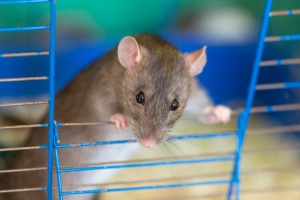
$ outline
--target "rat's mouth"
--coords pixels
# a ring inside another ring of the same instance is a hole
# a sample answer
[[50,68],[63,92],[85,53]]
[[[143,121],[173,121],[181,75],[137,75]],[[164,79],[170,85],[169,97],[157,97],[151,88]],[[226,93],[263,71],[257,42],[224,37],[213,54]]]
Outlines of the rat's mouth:
[[138,135],[137,139],[140,145],[146,148],[154,148],[159,146],[165,141],[165,137],[161,135],[160,133],[158,138],[155,134],[154,134],[150,135]]
[[143,147],[148,148],[153,148],[159,145],[154,139],[148,138],[144,138],[146,139],[141,139],[139,142]]
[[154,148],[161,145],[165,140],[166,136],[168,135],[166,130],[163,129],[165,128],[148,128],[149,124],[146,125],[148,126],[143,126],[143,124],[139,124],[139,126],[135,126],[137,125],[133,123],[132,129],[133,133],[134,136],[140,145],[145,148]]

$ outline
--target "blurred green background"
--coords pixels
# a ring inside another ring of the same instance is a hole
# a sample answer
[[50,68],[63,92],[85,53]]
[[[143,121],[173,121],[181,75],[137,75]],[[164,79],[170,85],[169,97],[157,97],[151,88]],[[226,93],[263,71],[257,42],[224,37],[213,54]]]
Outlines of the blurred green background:
[[[170,0],[153,0],[149,1],[129,0],[113,0],[107,1],[91,0],[87,1],[81,0],[57,0],[57,20],[58,28],[75,27],[82,29],[82,31],[96,37],[116,35],[131,34],[141,32],[160,32],[173,30],[177,28],[184,27],[196,20],[199,17],[208,13],[212,16],[224,11],[229,10],[232,12],[238,11],[251,18],[257,26],[260,22],[264,4],[264,1],[242,0]],[[48,4],[38,3],[30,6],[24,5],[0,6],[0,27],[8,27],[35,25],[41,25],[48,22],[49,12],[49,8]],[[279,10],[300,6],[300,1],[289,1],[275,0],[273,6],[273,10]],[[284,23],[284,17],[273,23],[270,28],[279,31],[287,28],[292,32],[299,31],[299,26],[288,27],[288,23]],[[188,29],[180,31],[190,31]],[[293,18],[294,22],[298,19]]]

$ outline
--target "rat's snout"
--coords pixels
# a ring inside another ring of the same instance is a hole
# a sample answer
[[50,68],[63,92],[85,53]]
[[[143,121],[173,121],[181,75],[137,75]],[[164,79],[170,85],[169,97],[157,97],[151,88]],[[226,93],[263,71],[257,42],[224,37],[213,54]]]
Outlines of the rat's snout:
[[141,144],[141,145],[147,148],[152,148],[158,145],[157,144],[157,143],[154,139],[150,138],[143,138],[143,140],[142,138],[140,142]]
[[138,134],[138,141],[140,144],[142,146],[146,148],[153,148],[158,146],[164,141],[165,135],[162,133],[164,132],[158,131],[157,130],[155,131],[139,132],[143,134]]

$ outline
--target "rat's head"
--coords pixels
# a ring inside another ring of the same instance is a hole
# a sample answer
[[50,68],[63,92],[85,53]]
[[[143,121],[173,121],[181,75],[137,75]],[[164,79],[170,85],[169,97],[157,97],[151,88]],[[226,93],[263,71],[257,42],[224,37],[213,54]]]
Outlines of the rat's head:
[[120,42],[118,48],[118,58],[121,65],[126,68],[122,94],[124,105],[123,105],[125,112],[130,118],[130,123],[135,137],[142,146],[149,148],[159,145],[163,142],[168,134],[168,131],[182,114],[190,94],[190,82],[192,78],[201,72],[206,62],[206,58],[205,47],[202,49],[189,54],[182,54],[177,49],[166,42],[153,36],[140,36],[136,39],[132,37],[126,36]]

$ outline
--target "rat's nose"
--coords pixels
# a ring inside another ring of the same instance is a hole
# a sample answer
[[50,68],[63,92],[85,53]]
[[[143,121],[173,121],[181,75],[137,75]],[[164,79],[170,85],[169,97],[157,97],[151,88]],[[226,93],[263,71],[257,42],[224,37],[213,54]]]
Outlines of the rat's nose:
[[156,142],[152,139],[142,139],[141,142],[142,145],[147,148],[152,148],[156,146]]

